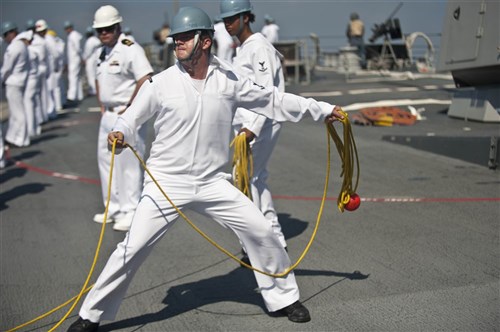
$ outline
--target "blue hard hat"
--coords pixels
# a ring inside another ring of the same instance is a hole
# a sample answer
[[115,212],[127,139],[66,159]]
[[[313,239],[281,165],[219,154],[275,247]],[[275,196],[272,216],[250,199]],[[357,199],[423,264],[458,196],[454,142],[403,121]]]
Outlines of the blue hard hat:
[[26,22],[26,29],[31,29],[35,28],[35,20],[31,19],[28,19]]
[[213,31],[214,29],[212,21],[208,15],[202,10],[198,8],[194,7],[182,7],[174,17],[172,21],[170,34],[173,35],[189,31],[198,30],[208,30]]
[[65,29],[71,27],[73,27],[73,25],[71,21],[65,21],[64,23],[64,27]]
[[264,17],[265,21],[272,22],[270,23],[274,22],[273,16],[272,18],[271,16],[267,14],[266,13]]
[[222,0],[220,3],[220,16],[222,19],[226,18],[242,13],[252,11],[252,6],[249,0]]
[[7,21],[2,24],[2,35],[13,30],[17,30],[17,25],[15,23],[8,21]]

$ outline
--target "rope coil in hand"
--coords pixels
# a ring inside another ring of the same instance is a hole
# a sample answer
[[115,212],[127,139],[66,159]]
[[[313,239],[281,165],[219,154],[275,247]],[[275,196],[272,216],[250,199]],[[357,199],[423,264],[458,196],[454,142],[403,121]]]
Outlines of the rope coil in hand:
[[232,164],[233,168],[233,181],[235,186],[248,197],[252,199],[250,179],[252,178],[253,174],[253,158],[251,149],[244,133],[241,133],[234,138],[229,147],[234,147],[234,151]]
[[[344,212],[345,207],[349,202],[351,198],[356,192],[358,186],[360,170],[358,156],[356,146],[352,132],[352,128],[348,116],[344,111],[340,111],[344,118],[340,120],[343,125],[343,142],[334,128],[333,124],[327,124],[327,130],[335,144],[342,163],[342,171],[340,175],[344,179],[337,200],[338,207],[341,212]],[[356,181],[354,187],[352,183],[354,168],[354,162],[356,166]]]

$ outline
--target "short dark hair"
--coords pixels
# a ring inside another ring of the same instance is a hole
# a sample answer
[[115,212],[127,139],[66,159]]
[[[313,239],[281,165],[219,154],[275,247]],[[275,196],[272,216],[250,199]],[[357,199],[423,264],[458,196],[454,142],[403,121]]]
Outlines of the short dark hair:
[[213,30],[201,30],[201,35],[199,36],[203,37],[207,36],[211,39],[213,40],[214,32]]
[[254,23],[255,21],[255,14],[251,13],[253,12],[247,11],[249,12],[245,12],[242,14],[248,15],[249,19],[250,24],[251,23]]
[[9,34],[11,32],[16,32],[19,30],[16,28],[12,28],[14,29],[11,29],[7,31],[4,33],[3,32],[3,37],[6,38],[7,34]]

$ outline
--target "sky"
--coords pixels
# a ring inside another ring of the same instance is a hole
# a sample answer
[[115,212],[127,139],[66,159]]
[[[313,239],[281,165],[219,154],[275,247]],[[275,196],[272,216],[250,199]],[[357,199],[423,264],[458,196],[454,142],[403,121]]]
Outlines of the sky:
[[[348,44],[345,38],[345,31],[351,12],[357,12],[366,25],[365,41],[372,36],[372,27],[385,21],[401,1],[402,6],[394,16],[400,20],[403,33],[422,32],[430,36],[433,43],[439,44],[439,35],[442,31],[446,9],[446,0],[414,0],[410,1],[382,0],[252,0],[256,21],[252,26],[254,32],[260,31],[264,23],[264,14],[271,15],[280,27],[280,39],[287,39],[309,38],[310,33],[316,33],[320,38],[320,46],[322,50],[333,51]],[[84,32],[86,28],[92,24],[94,12],[102,5],[111,4],[117,8],[124,19],[123,26],[131,28],[136,39],[140,44],[152,42],[153,31],[160,28],[163,22],[171,20],[178,8],[185,6],[196,6],[204,10],[213,18],[219,13],[219,1],[184,1],[120,0],[116,1],[68,0],[0,0],[0,21],[13,21],[22,29],[28,19],[45,19],[51,28],[64,38],[63,22],[67,20],[73,22],[77,30]]]

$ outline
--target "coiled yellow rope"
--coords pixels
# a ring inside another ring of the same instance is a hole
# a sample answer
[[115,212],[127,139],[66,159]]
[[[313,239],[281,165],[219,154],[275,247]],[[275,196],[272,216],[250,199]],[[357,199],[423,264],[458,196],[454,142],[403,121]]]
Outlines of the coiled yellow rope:
[[[344,179],[338,196],[337,203],[339,210],[343,212],[346,204],[348,203],[351,197],[356,191],[358,186],[360,170],[358,156],[351,125],[347,113],[340,111],[344,118],[340,120],[343,124],[343,140],[340,138],[332,124],[328,124],[327,128],[330,135],[335,144],[342,163],[342,171],[340,175]],[[353,188],[352,181],[354,169],[353,165],[355,162],[356,168],[356,182]]]
[[230,147],[234,146],[233,161],[232,160],[234,185],[249,198],[252,199],[250,179],[252,178],[253,174],[253,160],[252,151],[247,141],[245,134],[241,133],[235,137],[231,143]]
[[[301,263],[311,246],[318,231],[327,195],[330,170],[331,166],[331,155],[330,136],[334,142],[342,162],[342,170],[341,174],[344,178],[338,200],[339,209],[343,212],[344,206],[349,200],[350,196],[356,191],[359,180],[359,163],[356,147],[347,113],[342,111],[343,117],[344,141],[343,143],[332,124],[327,124],[327,163],[323,195],[312,235],[304,250],[296,262],[282,272],[274,274],[257,269],[243,262],[218,244],[191,222],[183,212],[177,208],[160,186],[147,167],[142,159],[132,147],[125,143],[125,146],[129,147],[158,188],[180,216],[196,231],[211,244],[231,258],[247,268],[265,275],[276,278],[285,277]],[[116,139],[112,146],[111,168],[108,183],[108,198],[106,204],[104,220],[93,261],[88,275],[78,295],[68,300],[64,303],[40,316],[7,331],[12,332],[32,324],[48,316],[73,302],[73,304],[65,315],[48,331],[53,331],[63,323],[75,308],[82,296],[90,290],[94,285],[88,286],[89,281],[96,265],[105,230],[109,203],[116,145]],[[238,135],[238,139],[233,140],[231,147],[235,143],[235,156],[232,161],[238,160],[236,171],[241,183],[246,190],[250,194],[250,180],[253,170],[251,153],[244,135]],[[356,185],[352,188],[353,165],[355,160],[357,171]]]

